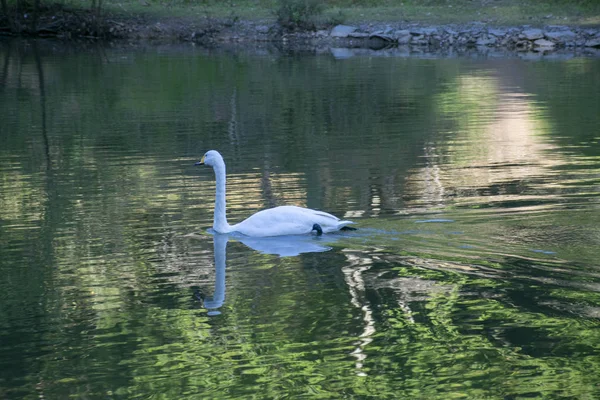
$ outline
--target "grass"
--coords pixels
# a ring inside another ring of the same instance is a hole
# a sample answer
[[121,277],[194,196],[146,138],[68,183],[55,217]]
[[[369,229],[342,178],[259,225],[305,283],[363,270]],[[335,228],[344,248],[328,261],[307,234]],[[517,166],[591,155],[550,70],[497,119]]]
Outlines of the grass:
[[600,25],[600,6],[583,6],[531,0],[516,1],[512,0],[498,0],[493,2],[475,1],[453,1],[446,4],[431,5],[411,4],[404,6],[355,7],[346,12],[348,22],[357,22],[363,20],[384,22],[391,20],[403,20],[419,22],[427,24],[462,24],[477,21],[484,22],[494,25],[503,25],[512,26],[528,24],[533,25],[547,25],[551,24],[560,25]]
[[[429,24],[462,24],[476,21],[485,22],[491,25],[521,25],[526,24],[534,26],[547,25],[600,26],[600,0],[395,0],[330,0],[322,2],[326,4],[322,20],[348,23],[408,21]],[[275,20],[279,0],[104,0],[103,8],[108,11],[132,16],[143,15],[161,20],[173,18],[190,19],[205,17],[218,18],[232,18],[250,20]],[[73,5],[79,7],[89,7],[91,0],[62,0],[64,5]],[[9,5],[17,0],[8,0]]]

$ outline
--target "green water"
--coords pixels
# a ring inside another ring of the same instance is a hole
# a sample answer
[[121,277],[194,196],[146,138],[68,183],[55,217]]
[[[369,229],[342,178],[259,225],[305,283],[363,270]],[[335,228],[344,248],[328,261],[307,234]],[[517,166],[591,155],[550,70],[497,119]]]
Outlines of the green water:
[[[600,398],[600,59],[579,58],[545,61],[473,58],[356,57],[340,60],[327,53],[281,52],[269,49],[203,49],[190,46],[66,46],[57,42],[12,42],[0,42],[0,398],[14,399],[403,398],[435,399]],[[210,234],[215,187],[212,169],[192,166],[208,148],[221,151],[228,168],[228,218],[231,223],[268,206],[292,204],[325,210],[357,223],[358,231],[319,237],[256,240]]]

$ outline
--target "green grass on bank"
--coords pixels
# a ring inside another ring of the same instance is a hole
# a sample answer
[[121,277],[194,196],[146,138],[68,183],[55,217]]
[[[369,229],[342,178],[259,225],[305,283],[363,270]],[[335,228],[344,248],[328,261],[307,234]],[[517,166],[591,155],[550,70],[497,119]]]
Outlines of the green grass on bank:
[[[348,23],[367,21],[382,22],[403,20],[434,24],[464,23],[479,21],[497,25],[520,25],[524,24],[537,25],[559,24],[570,25],[600,25],[600,0],[406,0],[402,1],[378,0],[335,0],[326,2],[321,20],[342,20]],[[181,0],[107,0],[107,6],[111,9],[133,13],[144,12],[162,17],[171,16],[183,16],[238,17],[242,19],[273,19],[279,4],[278,0],[199,1]]]
[[[322,2],[323,10],[317,21],[324,24],[333,22],[340,23],[409,21],[430,24],[461,24],[477,21],[495,25],[521,25],[526,24],[534,26],[556,24],[561,25],[600,26],[600,0],[403,0],[399,1],[385,0],[331,0]],[[159,19],[177,18],[192,19],[205,17],[218,18],[232,18],[252,20],[274,20],[276,11],[282,1],[318,1],[315,0],[110,0],[103,0],[103,10],[133,16],[142,14]],[[58,0],[59,3],[82,7],[89,7],[92,0]],[[15,3],[22,0],[8,0],[8,4]],[[47,2],[51,0],[41,0]]]
[[406,20],[432,24],[465,23],[476,21],[484,22],[494,25],[521,25],[525,24],[538,25],[558,24],[567,25],[600,25],[600,1],[593,5],[584,5],[568,2],[525,0],[467,1],[460,0],[454,1],[435,2],[439,4],[408,4],[404,6],[394,6],[386,5],[371,7],[359,7],[351,8],[348,14],[348,21],[358,21],[363,19],[376,21],[397,20]]

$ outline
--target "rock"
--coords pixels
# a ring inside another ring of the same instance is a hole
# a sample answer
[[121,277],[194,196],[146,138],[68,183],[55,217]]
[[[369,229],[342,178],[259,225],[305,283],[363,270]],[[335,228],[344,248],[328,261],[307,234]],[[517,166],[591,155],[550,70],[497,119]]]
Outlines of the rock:
[[424,46],[429,44],[429,41],[427,37],[423,35],[412,35],[411,38],[411,44]]
[[566,42],[575,39],[576,35],[575,33],[570,30],[562,30],[560,31],[550,32],[546,32],[544,36],[545,36],[546,39],[552,40],[560,42]]
[[391,35],[393,31],[393,28],[389,26],[385,26],[387,27],[381,32],[385,35]]
[[542,30],[538,29],[525,29],[521,34],[522,38],[533,41],[534,40],[540,39],[544,37]]
[[419,28],[414,28],[410,30],[410,33],[414,36],[418,36],[423,35],[428,36],[433,34],[438,33],[438,32],[437,28],[423,28],[417,27]]
[[387,42],[393,42],[396,40],[395,39],[392,35],[383,33],[381,32],[377,32],[369,35],[369,38],[372,39],[380,39]]
[[190,39],[193,41],[197,40],[201,38],[205,35],[205,33],[204,31],[200,32],[196,32],[196,31],[191,34]]
[[495,44],[496,44],[497,40],[496,37],[492,36],[488,36],[484,35],[477,40],[475,44],[479,46],[491,46]]
[[464,36],[478,36],[482,33],[481,29],[475,28],[468,28],[461,30],[459,33],[459,35]]
[[589,47],[600,48],[600,37],[595,37],[597,38],[593,38],[585,42],[584,46],[587,47]]
[[555,45],[555,43],[551,41],[544,39],[539,39],[535,41],[534,42],[534,46],[538,48],[545,48],[550,49],[554,47]]
[[502,29],[488,29],[488,33],[494,36],[499,37],[504,37],[507,33],[507,31]]
[[362,39],[370,37],[370,34],[361,32],[353,32],[349,34],[348,37],[353,38]]
[[266,25],[259,25],[255,28],[258,33],[265,34],[269,33],[270,29],[270,27]]
[[343,38],[348,37],[350,33],[352,33],[357,30],[357,28],[352,26],[341,25],[337,25],[331,30],[330,35],[332,37],[338,37]]
[[477,38],[473,36],[467,36],[464,38],[464,42],[467,44],[472,45],[476,44],[477,40]]
[[394,32],[394,36],[399,44],[406,44],[410,43],[412,36],[409,30],[398,30]]
[[399,36],[398,35],[397,40],[398,44],[408,44],[410,43],[412,39],[412,35],[408,34],[409,35]]
[[423,28],[422,31],[424,35],[432,35],[438,33],[438,29],[436,28]]

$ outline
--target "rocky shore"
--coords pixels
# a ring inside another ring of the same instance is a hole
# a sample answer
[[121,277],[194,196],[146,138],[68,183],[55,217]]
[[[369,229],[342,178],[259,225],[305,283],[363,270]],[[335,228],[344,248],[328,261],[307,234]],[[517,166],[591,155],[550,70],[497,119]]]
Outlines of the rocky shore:
[[371,41],[375,40],[396,45],[430,46],[435,48],[480,46],[489,47],[500,47],[510,49],[527,51],[529,50],[548,51],[561,48],[600,48],[600,29],[581,29],[562,26],[549,26],[542,29],[525,26],[521,27],[500,28],[488,27],[482,24],[467,27],[446,26],[436,27],[424,27],[417,25],[402,27],[394,27],[389,25],[383,28],[379,27],[361,26],[338,25],[330,31],[317,32],[317,35],[329,36],[335,38],[342,38]]
[[374,24],[338,25],[330,29],[313,32],[283,32],[276,25],[242,22],[238,26],[213,32],[208,39],[202,32],[193,32],[188,38],[182,37],[182,40],[202,41],[207,39],[219,42],[253,41],[298,42],[318,46],[379,50],[394,48],[414,49],[421,52],[454,50],[459,51],[471,49],[483,51],[497,50],[530,53],[574,52],[600,57],[600,29],[562,26],[555,25],[538,28],[529,26],[509,27],[494,27],[481,23],[474,23],[468,26],[425,26],[418,24]]
[[600,28],[553,25],[542,27],[525,26],[507,27],[491,26],[483,22],[476,22],[466,25],[452,25],[428,26],[416,23],[403,22],[348,24],[315,31],[286,31],[273,21],[249,21],[229,19],[200,18],[196,19],[177,18],[154,21],[141,17],[104,16],[100,20],[91,12],[76,12],[61,7],[47,10],[40,17],[35,31],[27,30],[29,23],[26,15],[21,19],[10,23],[0,17],[0,34],[42,37],[75,38],[138,41],[175,41],[205,44],[232,43],[273,43],[278,45],[323,48],[339,48],[374,51],[396,49],[419,52],[511,52],[525,54],[573,54],[591,56],[600,56]]

